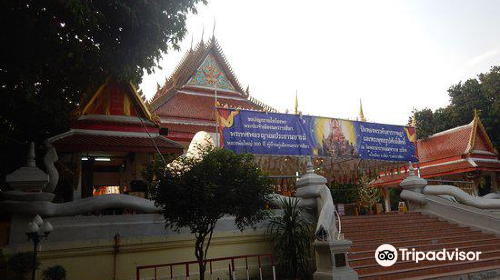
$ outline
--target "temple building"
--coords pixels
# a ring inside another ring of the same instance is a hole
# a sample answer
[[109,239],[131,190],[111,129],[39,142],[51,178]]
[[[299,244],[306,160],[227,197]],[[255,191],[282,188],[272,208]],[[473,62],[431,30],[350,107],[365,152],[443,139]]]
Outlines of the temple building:
[[[500,163],[497,152],[494,147],[477,113],[471,123],[451,129],[432,135],[425,139],[418,140],[417,145],[417,153],[419,160],[419,175],[427,180],[431,184],[441,184],[454,185],[471,194],[476,196],[499,191],[500,173]],[[386,172],[381,173],[379,178],[372,182],[371,185],[377,187],[398,187],[400,182],[408,176],[408,169],[403,166],[403,169]]]
[[217,127],[216,120],[216,107],[237,108],[264,111],[277,111],[270,107],[250,96],[248,87],[244,90],[226,59],[216,39],[212,37],[208,42],[201,41],[195,48],[190,48],[172,74],[161,88],[158,84],[158,91],[150,102],[153,111],[159,118],[161,127],[167,129],[166,137],[180,143],[186,148],[196,132],[203,131],[209,132],[214,139],[218,139],[216,131]]
[[60,161],[63,166],[60,170],[69,170],[69,179],[63,174],[60,184],[66,184],[70,186],[63,186],[63,190],[73,190],[73,192],[63,194],[66,201],[106,193],[124,193],[132,191],[134,185],[143,185],[142,171],[156,153],[181,155],[183,150],[181,145],[161,135],[158,119],[150,110],[149,106],[131,83],[121,83],[108,79],[99,89],[82,101],[76,120],[72,123],[69,131],[49,138],[48,142],[56,148]]

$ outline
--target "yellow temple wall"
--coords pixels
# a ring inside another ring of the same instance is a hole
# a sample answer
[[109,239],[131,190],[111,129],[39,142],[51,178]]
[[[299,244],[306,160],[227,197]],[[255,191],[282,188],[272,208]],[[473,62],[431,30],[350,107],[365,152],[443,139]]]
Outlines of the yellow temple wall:
[[[72,242],[51,244],[42,242],[39,254],[41,265],[36,279],[41,279],[41,271],[48,267],[61,264],[67,271],[67,280],[121,280],[136,279],[136,266],[171,263],[176,262],[192,261],[196,259],[194,253],[194,238],[189,235],[182,235],[174,236],[170,235],[166,237],[121,238],[117,255],[115,255],[115,244],[113,240],[76,241]],[[208,258],[214,258],[267,253],[271,252],[269,242],[263,230],[249,230],[244,232],[234,231],[215,232],[208,254]],[[214,279],[228,279],[228,260],[214,264]],[[185,267],[178,267],[174,272],[174,279],[185,279]],[[168,269],[158,270],[159,279],[170,279],[170,273]],[[198,269],[197,265],[190,265],[190,279],[197,279]],[[256,277],[258,273],[256,260],[249,261],[252,275]],[[141,279],[153,279],[153,269],[141,273]],[[244,261],[238,261],[235,267],[245,267]],[[240,271],[240,279],[247,274],[243,271]],[[29,247],[18,249],[29,251]],[[5,254],[13,253],[6,249]],[[116,257],[116,268],[114,268],[114,261]]]

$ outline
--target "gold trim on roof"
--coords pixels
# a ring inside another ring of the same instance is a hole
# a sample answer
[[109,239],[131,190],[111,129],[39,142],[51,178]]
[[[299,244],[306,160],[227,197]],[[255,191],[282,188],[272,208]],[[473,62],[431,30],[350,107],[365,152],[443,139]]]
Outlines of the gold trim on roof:
[[470,154],[474,151],[474,147],[476,142],[478,126],[484,137],[484,138],[488,147],[494,154],[498,155],[498,153],[494,147],[488,134],[482,123],[480,118],[477,112],[477,110],[474,110],[474,114],[473,125],[469,141],[470,145],[468,153]]
[[[130,116],[130,107],[125,104],[131,104],[130,95],[132,96],[138,105],[138,108],[143,114],[148,120],[153,122],[158,123],[158,117],[152,113],[149,104],[147,104],[145,98],[138,92],[136,88],[130,81],[126,83],[122,83],[122,86],[124,86],[126,91],[127,91],[133,94],[130,94],[125,93],[124,108],[124,115]],[[105,83],[102,84],[94,94],[81,112],[79,117],[83,115],[88,114],[91,110],[95,108],[94,104],[97,98],[103,94],[103,92],[109,95],[109,93],[105,91],[106,87],[113,83],[119,83],[111,79],[113,78],[108,77]],[[104,97],[104,114],[109,116],[109,96]]]
[[87,112],[95,101],[96,98],[102,93],[103,89],[107,86],[110,81],[110,80],[109,76],[106,80],[98,89],[94,94],[89,101],[85,106],[80,115],[83,115],[87,113]]

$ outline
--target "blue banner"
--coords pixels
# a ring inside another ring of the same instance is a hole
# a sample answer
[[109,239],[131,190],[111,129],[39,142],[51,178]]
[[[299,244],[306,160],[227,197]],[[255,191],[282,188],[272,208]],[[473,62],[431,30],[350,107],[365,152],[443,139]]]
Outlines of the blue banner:
[[303,116],[288,114],[270,113],[232,109],[218,109],[219,127],[221,138],[221,146],[239,153],[246,153],[274,155],[318,156],[338,158],[355,158],[394,161],[409,161],[416,162],[414,141],[416,136],[413,127],[380,124],[319,117]]

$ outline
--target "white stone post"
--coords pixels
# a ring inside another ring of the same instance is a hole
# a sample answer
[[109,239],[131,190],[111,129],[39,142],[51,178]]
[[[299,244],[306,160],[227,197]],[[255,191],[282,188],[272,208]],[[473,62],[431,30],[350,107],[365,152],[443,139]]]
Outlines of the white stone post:
[[[409,175],[409,176],[403,180],[400,184],[403,190],[402,194],[401,192],[401,197],[403,198],[408,195],[405,194],[411,195],[411,193],[415,193],[421,195],[423,192],[424,187],[427,186],[427,181],[424,179],[415,175],[414,169],[411,163],[410,162]],[[420,204],[416,202],[408,200],[409,210],[414,210],[420,208]]]
[[[350,240],[339,239],[339,234],[337,224],[335,218],[335,208],[330,191],[326,185],[327,179],[314,173],[313,166],[309,160],[307,167],[307,173],[297,181],[297,191],[296,196],[306,201],[315,200],[316,209],[318,225],[316,229],[316,240],[313,244],[315,252],[316,265],[317,269],[313,276],[313,280],[353,280],[358,279],[358,275],[349,265],[347,253],[352,244]],[[326,233],[326,237],[325,235],[318,232]],[[317,229],[322,227],[322,230]]]
[[348,240],[321,241],[317,240],[313,244],[315,249],[316,269],[313,275],[313,280],[353,280],[358,279],[357,273],[349,266],[348,255],[347,253],[353,243]]
[[390,192],[388,187],[384,187],[383,189],[384,205],[386,214],[387,213],[391,211],[390,198]]

